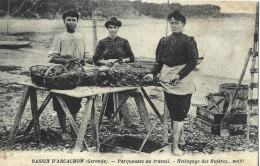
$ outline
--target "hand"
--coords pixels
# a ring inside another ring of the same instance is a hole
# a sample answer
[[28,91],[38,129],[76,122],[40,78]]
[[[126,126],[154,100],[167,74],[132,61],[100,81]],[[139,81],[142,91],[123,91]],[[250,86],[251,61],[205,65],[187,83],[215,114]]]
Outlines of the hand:
[[175,86],[178,81],[180,77],[179,75],[175,75],[172,79],[171,81],[170,79],[170,84],[174,86],[174,84]]
[[121,61],[124,63],[128,63],[132,60],[130,58],[126,58]]
[[126,63],[126,59],[123,59],[119,62],[122,63]]
[[99,63],[101,63],[102,65],[106,65],[110,62],[107,60],[102,60],[104,59],[100,60],[99,59]]
[[148,82],[153,80],[153,74],[149,74],[145,75],[143,79]]

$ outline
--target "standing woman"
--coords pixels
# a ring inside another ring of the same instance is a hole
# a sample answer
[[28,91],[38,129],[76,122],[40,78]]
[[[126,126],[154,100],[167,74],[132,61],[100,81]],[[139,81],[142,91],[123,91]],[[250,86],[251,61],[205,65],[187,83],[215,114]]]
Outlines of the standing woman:
[[[86,55],[87,52],[86,47],[86,43],[85,38],[83,34],[77,31],[77,26],[79,19],[79,15],[77,11],[73,10],[69,10],[63,14],[62,19],[63,17],[64,26],[66,27],[66,31],[61,34],[55,36],[55,37],[52,44],[51,50],[49,51],[49,55],[56,56],[67,56],[76,59],[83,59]],[[62,136],[63,140],[71,140],[71,136],[67,133],[66,124],[66,115],[56,97],[53,97],[53,107],[57,114],[58,119],[62,130]],[[79,111],[81,107],[81,98],[76,98],[64,95],[63,94],[63,98],[71,113],[75,121],[76,121],[76,115]]]
[[[130,63],[134,62],[134,55],[132,51],[128,41],[118,36],[117,34],[122,24],[116,17],[113,17],[105,23],[105,26],[108,32],[108,37],[104,38],[105,39],[100,40],[97,46],[93,59],[94,64],[98,66],[105,65],[110,65],[108,64],[118,59],[123,57],[122,62],[126,63]],[[121,108],[121,110],[126,125],[130,127],[132,125],[132,121],[130,119],[130,113],[125,103]],[[106,112],[105,110],[105,115],[110,119],[114,111],[113,103],[113,98],[112,94],[109,94],[108,102]],[[119,93],[119,103],[124,97],[124,93]]]
[[160,40],[156,50],[156,64],[150,73],[143,78],[147,80],[152,80],[154,76],[161,72],[160,78],[160,83],[164,91],[165,101],[167,105],[170,115],[170,117],[173,121],[173,144],[172,146],[173,154],[177,155],[181,155],[184,153],[178,148],[178,144],[183,144],[185,143],[184,139],[183,122],[187,116],[190,106],[191,99],[192,93],[194,93],[196,89],[195,85],[192,78],[190,74],[192,70],[196,67],[197,62],[198,54],[196,43],[193,37],[190,37],[182,33],[183,28],[186,22],[186,18],[177,10],[172,13],[168,15],[168,19],[172,32],[171,36],[164,37]]

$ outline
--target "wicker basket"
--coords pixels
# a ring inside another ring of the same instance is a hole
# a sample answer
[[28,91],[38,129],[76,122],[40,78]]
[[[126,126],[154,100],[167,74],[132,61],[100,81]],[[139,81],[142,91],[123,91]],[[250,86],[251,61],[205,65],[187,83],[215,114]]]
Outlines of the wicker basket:
[[53,65],[49,67],[47,66],[39,65],[35,65],[37,66],[32,66],[30,69],[31,75],[31,79],[34,84],[40,86],[46,87],[52,89],[71,89],[75,88],[79,85],[81,78],[80,79],[80,74],[77,72],[73,72],[67,71],[65,67],[61,65]]
[[33,83],[34,84],[40,86],[45,86],[44,76],[49,67],[47,66],[41,65],[38,65],[30,67],[31,79]]
[[78,60],[71,60],[70,62],[66,64],[66,70],[72,72],[77,72],[80,78],[80,81],[79,86],[92,86],[97,85],[97,81],[98,69],[92,69],[84,70],[84,69],[81,64]]

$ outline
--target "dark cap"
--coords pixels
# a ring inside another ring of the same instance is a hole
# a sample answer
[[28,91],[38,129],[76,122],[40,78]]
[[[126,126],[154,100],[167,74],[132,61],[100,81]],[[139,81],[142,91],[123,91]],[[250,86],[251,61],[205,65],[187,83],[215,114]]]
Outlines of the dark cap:
[[171,18],[173,18],[178,21],[181,21],[185,26],[186,20],[185,16],[181,14],[178,10],[175,10],[175,11],[169,14],[168,16],[168,20],[169,22]]
[[116,17],[112,17],[112,18],[107,21],[106,20],[105,26],[107,29],[109,25],[113,25],[116,26],[121,27],[122,25],[121,21],[117,20],[117,18]]
[[65,21],[65,20],[68,16],[72,17],[76,17],[78,21],[79,17],[79,15],[77,11],[75,10],[69,10],[65,12],[62,16],[63,20]]

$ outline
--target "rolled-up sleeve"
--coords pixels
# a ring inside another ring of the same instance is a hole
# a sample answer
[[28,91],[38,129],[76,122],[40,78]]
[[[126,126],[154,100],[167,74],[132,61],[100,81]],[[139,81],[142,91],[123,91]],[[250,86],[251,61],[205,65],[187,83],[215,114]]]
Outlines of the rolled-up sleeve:
[[186,45],[187,57],[187,63],[185,67],[181,70],[180,70],[179,74],[180,78],[181,79],[185,77],[196,67],[198,58],[198,54],[197,45],[195,40],[192,36],[189,41],[188,40],[186,44],[185,47]]
[[163,65],[162,61],[163,45],[163,39],[165,38],[163,38],[159,41],[156,51],[156,63],[152,69],[151,72],[154,76],[158,74],[162,69]]

